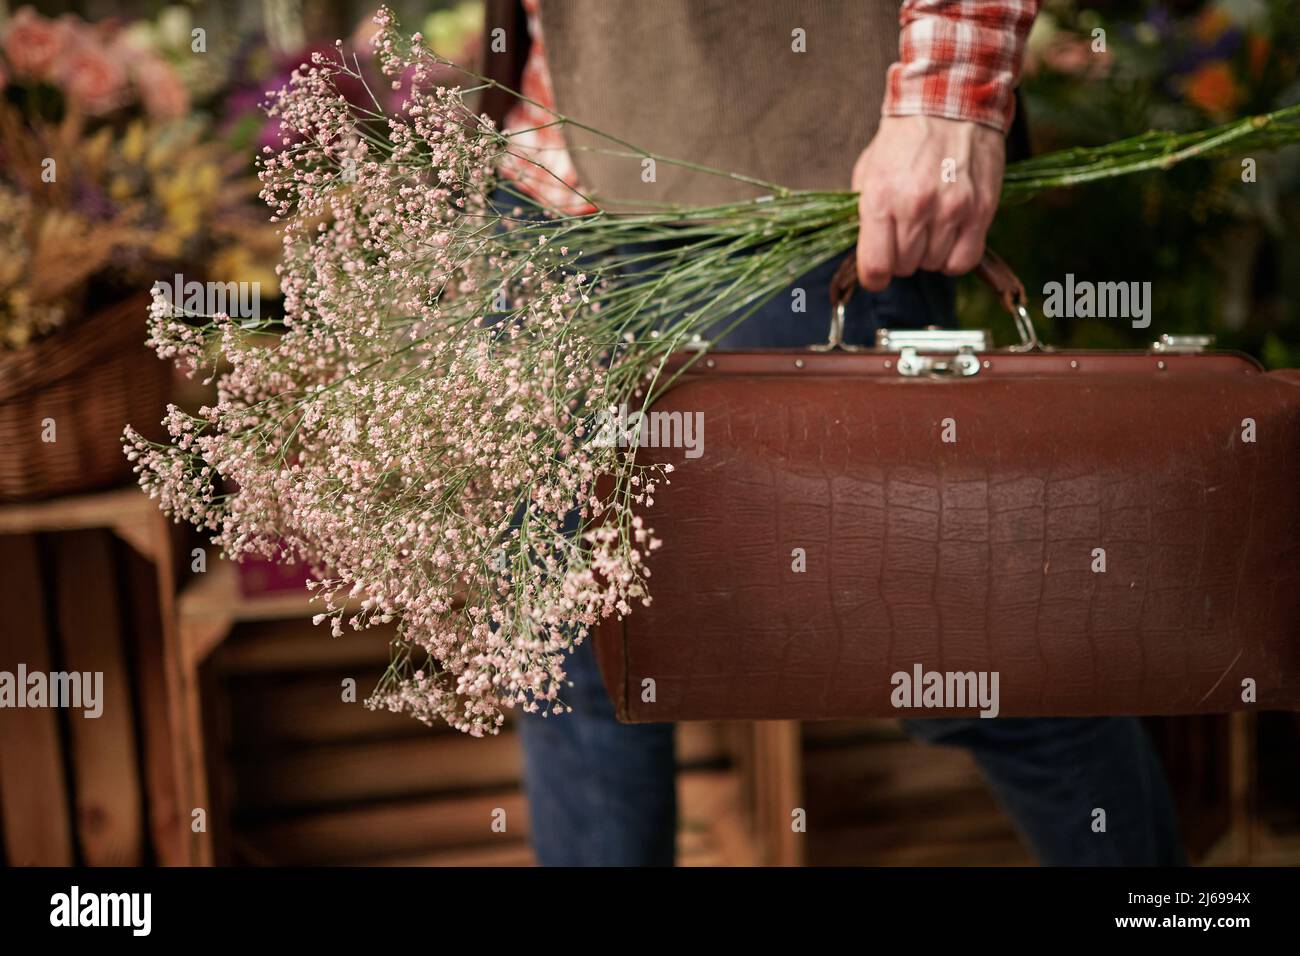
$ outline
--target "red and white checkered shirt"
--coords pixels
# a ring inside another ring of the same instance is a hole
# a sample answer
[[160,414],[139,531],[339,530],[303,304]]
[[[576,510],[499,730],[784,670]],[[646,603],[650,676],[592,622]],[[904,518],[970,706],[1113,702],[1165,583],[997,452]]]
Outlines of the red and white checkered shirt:
[[[903,0],[900,10],[900,58],[888,70],[882,116],[928,115],[976,122],[1006,132],[1014,115],[1014,89],[1019,77],[1026,41],[1041,0]],[[521,92],[539,105],[520,101],[506,117],[505,132],[512,134],[515,151],[541,165],[544,169],[508,156],[504,171],[521,189],[545,205],[574,215],[593,209],[573,193],[579,180],[559,126],[553,125],[554,92],[547,64],[537,0],[522,0],[528,16],[531,46],[521,81]]]

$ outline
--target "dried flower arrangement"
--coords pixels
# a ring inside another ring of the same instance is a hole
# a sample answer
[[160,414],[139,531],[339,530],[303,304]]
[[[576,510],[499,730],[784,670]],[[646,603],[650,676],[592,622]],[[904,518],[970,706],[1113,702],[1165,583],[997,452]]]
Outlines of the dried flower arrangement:
[[0,348],[19,348],[105,300],[133,293],[177,264],[218,261],[252,242],[261,257],[276,250],[277,239],[256,216],[256,181],[244,172],[246,163],[213,140],[204,121],[189,116],[190,93],[177,70],[138,30],[110,24],[90,24],[70,15],[52,21],[24,6],[0,28],[0,220],[8,255],[0,273]]
[[[334,634],[396,620],[393,661],[369,703],[479,734],[496,732],[506,708],[562,713],[565,655],[602,617],[627,614],[650,597],[646,556],[658,543],[632,508],[650,505],[667,471],[591,438],[601,415],[624,404],[644,410],[673,381],[665,360],[688,346],[703,349],[803,272],[847,250],[857,234],[857,196],[846,192],[795,192],[767,183],[768,197],[699,209],[534,215],[498,198],[514,189],[498,172],[504,161],[536,163],[468,105],[488,81],[474,75],[462,89],[436,85],[448,65],[380,12],[374,46],[385,77],[405,98],[399,110],[348,101],[338,86],[366,81],[354,58],[315,56],[270,103],[283,139],[262,161],[263,196],[284,226],[284,326],[270,329],[215,316],[174,315],[165,301],[154,301],[151,342],[162,357],[213,370],[219,399],[193,415],[170,409],[170,443],[152,444],[130,429],[124,441],[145,489],[171,514],[208,532],[228,556],[299,554],[321,579],[313,586]],[[1025,199],[1043,190],[1224,153],[1235,144],[1266,145],[1300,139],[1295,110],[1188,135],[1154,133],[1101,148],[1042,156],[1007,169],[1004,200]]]

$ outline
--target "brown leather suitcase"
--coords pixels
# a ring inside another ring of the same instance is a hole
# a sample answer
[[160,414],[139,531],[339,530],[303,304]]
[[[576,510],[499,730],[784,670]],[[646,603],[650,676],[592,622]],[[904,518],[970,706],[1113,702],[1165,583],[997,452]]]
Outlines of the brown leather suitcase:
[[[1138,715],[1300,708],[1300,369],[1267,373],[1249,356],[1203,350],[1204,342],[1165,337],[1147,352],[1054,351],[1036,344],[1018,281],[992,256],[981,268],[1016,316],[1024,339],[1019,347],[992,349],[979,333],[882,333],[875,350],[717,353],[677,359],[689,367],[651,411],[704,413],[703,455],[687,457],[683,448],[640,448],[642,460],[671,462],[675,470],[644,517],[664,543],[649,559],[653,605],[598,628],[597,649],[606,685],[622,721],[973,715],[981,710],[973,680],[986,678],[1002,716]],[[847,262],[832,294],[842,302],[854,282]]]

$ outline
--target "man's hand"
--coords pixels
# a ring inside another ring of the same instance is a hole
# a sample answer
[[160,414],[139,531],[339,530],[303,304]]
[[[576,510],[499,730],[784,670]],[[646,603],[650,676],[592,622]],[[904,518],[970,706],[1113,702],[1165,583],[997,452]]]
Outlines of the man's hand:
[[860,228],[856,255],[859,280],[866,289],[880,292],[894,276],[908,276],[921,269],[956,275],[973,270],[982,256],[986,234],[998,204],[1005,162],[1004,138],[998,130],[976,123],[921,115],[883,118],[877,133],[855,164],[851,184],[859,193]]

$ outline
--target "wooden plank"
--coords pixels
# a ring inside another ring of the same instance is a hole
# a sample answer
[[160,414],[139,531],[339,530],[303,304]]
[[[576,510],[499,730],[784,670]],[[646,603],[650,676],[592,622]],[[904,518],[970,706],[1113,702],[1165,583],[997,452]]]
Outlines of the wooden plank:
[[370,865],[416,867],[522,867],[535,865],[535,858],[527,844],[518,842],[507,842],[500,845],[466,848],[373,861],[364,861],[359,865]]
[[83,858],[87,865],[139,866],[144,860],[143,798],[141,792],[130,681],[116,592],[117,587],[108,532],[96,530],[63,531],[55,540],[58,631],[65,670],[102,675],[101,714],[89,719],[83,709],[69,709],[67,713],[71,736],[71,754],[75,771],[76,824]]
[[112,527],[126,515],[136,516],[156,512],[158,506],[137,486],[131,486],[93,494],[63,497],[44,501],[0,504],[0,535]]
[[211,862],[211,845],[205,832],[194,833],[192,811],[205,801],[206,780],[203,774],[204,758],[202,737],[193,735],[193,702],[188,695],[193,683],[180,638],[175,605],[177,587],[176,536],[173,525],[159,512],[155,511],[149,526],[154,539],[152,550],[156,578],[161,636],[161,673],[163,677],[170,735],[178,771],[180,853],[175,862],[179,865],[199,865]]
[[1229,760],[1230,792],[1230,830],[1232,837],[1234,861],[1242,865],[1249,865],[1252,861],[1255,841],[1253,819],[1257,804],[1257,780],[1256,741],[1257,715],[1249,712],[1234,712],[1228,716],[1230,740]]
[[847,813],[855,815],[874,812],[876,808],[895,805],[901,801],[937,794],[954,794],[982,787],[982,778],[974,761],[967,752],[954,748],[930,747],[908,740],[878,742],[865,746],[810,750],[803,754],[804,782],[810,800],[817,800],[820,813]]
[[233,784],[223,757],[230,750],[231,702],[228,695],[220,692],[219,680],[212,667],[206,666],[197,669],[197,699],[201,750],[195,754],[202,760],[203,777],[195,783],[202,786],[207,812],[207,827],[200,847],[202,859],[214,865],[230,865],[233,861],[234,832],[231,824],[233,809]]
[[[455,733],[451,728],[429,728],[405,715],[367,709],[363,702],[367,694],[365,679],[357,668],[346,670],[232,677],[227,682],[228,693],[231,699],[232,738],[247,749],[265,749],[317,745],[335,742],[354,742],[396,737],[428,736]],[[346,678],[356,679],[358,686],[358,702],[345,702],[342,698],[342,681]],[[380,665],[376,664],[369,681],[377,680]]]
[[[1253,866],[1283,866],[1294,867],[1300,864],[1300,834],[1279,834],[1267,827],[1257,825],[1254,840],[1254,850],[1251,860]],[[1221,854],[1222,859],[1217,858],[1205,860],[1205,865],[1220,865],[1229,862],[1228,854],[1233,849],[1229,846],[1225,845]]]
[[[514,788],[467,796],[402,800],[304,814],[241,828],[237,840],[244,854],[254,856],[260,863],[279,865],[327,865],[393,863],[406,865],[411,861],[435,861],[416,865],[441,865],[437,861],[492,848],[499,842],[525,841],[530,835],[527,803],[522,792]],[[754,847],[734,842],[730,825],[738,818],[735,799],[740,787],[734,772],[694,771],[679,774],[680,826],[688,842],[707,845],[709,853],[734,864],[752,861]],[[505,810],[506,832],[496,833],[491,828],[496,810]]]
[[[369,671],[353,668],[347,670],[244,674],[228,677],[226,686],[233,701],[231,709],[232,737],[241,753],[315,745],[408,737],[438,737],[457,733],[443,726],[428,728],[406,715],[366,709],[367,682],[378,679],[378,669]],[[692,722],[678,726],[677,749],[679,764],[688,765],[722,762],[730,758],[727,743],[718,723]],[[346,703],[342,698],[342,681],[347,677],[357,679],[359,701]],[[507,712],[507,728],[518,718],[514,712]]]
[[[150,710],[143,729],[145,733],[146,786],[150,791],[151,834],[159,863],[191,862],[188,836],[179,840],[167,831],[180,805],[194,802],[178,795],[188,791],[190,760],[184,750],[186,742],[175,733],[184,710],[179,691],[179,671],[173,609],[174,574],[172,566],[171,527],[154,502],[135,485],[112,490],[31,503],[0,505],[0,533],[109,528],[130,544],[135,553],[157,564],[155,589],[162,627],[162,655],[147,654],[139,660],[142,665],[162,660],[163,684],[154,683],[157,672],[152,672],[143,692],[154,696],[145,704]],[[159,686],[166,709],[166,723],[159,723]],[[159,728],[173,736],[169,744],[156,739]],[[170,769],[160,762],[165,749],[171,749]],[[142,595],[139,583],[129,584],[133,595]],[[163,780],[166,773],[178,774],[169,784]],[[163,792],[168,789],[177,795],[176,802]],[[148,738],[151,733],[156,737],[152,744]]]
[[[10,866],[70,866],[74,863],[74,847],[58,713],[50,708],[30,709],[0,710],[0,816],[3,820],[5,852]],[[0,669],[16,675],[19,662],[30,671],[48,672],[52,670],[43,597],[43,584],[36,538],[30,535],[0,535],[0,602],[6,619],[0,630]]]
[[802,723],[802,737],[805,750],[823,745],[846,744],[865,744],[880,740],[894,740],[907,739],[896,719],[865,718],[839,720],[807,721]]
[[[235,562],[225,560],[210,551],[207,570],[192,577],[178,596],[177,610],[182,622],[225,621],[239,622],[248,621],[305,620],[322,611],[323,603],[311,600],[313,594],[304,587],[246,596],[240,588],[238,567]],[[212,648],[200,648],[199,658],[205,656]],[[357,602],[345,602],[344,607],[355,607]]]
[[1035,858],[1020,845],[1013,836],[1001,836],[982,839],[963,839],[941,844],[913,832],[889,846],[868,852],[852,850],[861,836],[856,831],[848,831],[822,842],[810,841],[810,862],[818,866],[871,866],[875,867],[920,866],[966,867],[1009,866],[1033,866]]
[[321,605],[311,602],[306,588],[282,591],[247,597],[240,590],[236,564],[210,554],[207,570],[194,575],[179,595],[177,609],[181,618],[229,618],[235,621],[309,618],[321,610]]
[[234,761],[236,805],[247,810],[258,811],[282,808],[322,806],[362,800],[371,800],[442,791],[503,786],[519,780],[521,763],[518,740],[512,735],[475,739],[459,735],[355,744],[332,745],[293,751],[281,755]]
[[[403,800],[297,816],[290,819],[241,828],[241,837],[262,850],[271,860],[280,865],[334,865],[403,857],[415,852],[425,854],[505,838],[523,840],[530,834],[527,807],[522,793],[515,788],[471,796],[436,799]],[[490,829],[495,809],[504,809],[507,828],[504,834],[493,833]]]
[[168,691],[169,680],[163,616],[158,587],[158,571],[131,548],[119,548],[129,610],[132,657],[138,679],[136,700],[139,713],[149,829],[156,861],[165,867],[188,863],[186,834],[189,822],[188,808],[182,813],[184,760],[179,739],[181,728]]
[[721,764],[730,760],[730,752],[724,725],[714,722],[685,722],[677,725],[674,737],[676,762],[679,770],[684,770]]
[[241,674],[299,672],[313,669],[334,670],[351,667],[358,668],[358,688],[361,695],[368,693],[368,687],[359,679],[369,672],[378,675],[389,662],[388,643],[396,632],[392,625],[381,625],[363,632],[347,632],[340,638],[331,637],[328,625],[314,626],[308,621],[243,622],[234,635],[221,646],[213,662],[223,674]]
[[1022,846],[1008,818],[986,790],[976,789],[955,795],[949,793],[903,800],[854,817],[826,818],[814,803],[809,815],[816,823],[810,824],[808,861],[814,865],[917,865],[917,860],[933,861],[935,865],[979,862],[977,853],[997,846],[996,858],[988,859],[990,866],[1009,857],[1027,865],[1034,862],[1033,854]]
[[[389,799],[409,795],[505,786],[519,782],[522,770],[521,746],[515,733],[504,733],[494,737],[474,738],[459,734],[432,734],[405,739],[327,745],[272,753],[237,753],[233,758],[235,803],[246,810],[265,811],[280,808],[320,806],[363,800]],[[682,764],[699,764],[721,755],[723,746],[714,724],[682,725],[677,736],[677,755]]]
[[803,797],[800,725],[798,721],[759,721],[754,723],[753,771],[755,778],[756,811],[755,817],[759,838],[763,842],[766,862],[780,866],[797,866],[803,863],[805,835],[792,830],[793,811],[803,807]]
[[881,735],[857,744],[849,736],[837,740],[823,736],[820,744],[803,752],[805,796],[809,817],[808,862],[814,865],[1032,865],[1034,856],[1020,844],[1011,823],[992,798],[970,754],[957,749],[928,747],[905,738],[894,739]]
[[703,835],[709,859],[707,863],[700,858],[688,859],[687,850],[678,842],[679,865],[757,866],[762,856],[762,848],[750,829],[748,816],[743,805],[742,772],[734,770],[690,771],[678,774],[679,831],[683,834],[696,830]]
[[[212,837],[212,828],[221,824],[215,813],[208,786],[208,761],[204,731],[201,675],[196,662],[186,654],[182,643],[176,667],[175,698],[185,761],[185,774],[184,783],[186,799],[183,809],[189,812],[187,831],[189,857],[193,864],[204,866],[212,865],[214,861],[214,843]],[[202,811],[203,826],[196,830],[198,811]]]
[[744,784],[740,770],[723,771],[690,771],[678,774],[679,826],[677,845],[677,865],[682,867],[755,866],[762,862],[765,848],[750,828],[743,804]]
[[[231,693],[238,697],[234,710],[235,740],[254,741],[253,748],[355,741],[382,736],[429,736],[442,734],[442,728],[431,730],[406,716],[366,710],[363,703],[388,661],[388,643],[394,632],[390,626],[333,639],[326,630],[302,622],[270,621],[242,623],[235,637],[223,645],[213,663],[228,680]],[[731,757],[728,737],[718,722],[688,722],[679,725],[676,736],[678,762],[687,765],[724,762]],[[340,683],[345,676],[357,679],[358,702],[343,702]],[[508,724],[516,715],[507,713]]]
[[1231,746],[1229,715],[1198,715],[1192,716],[1147,718],[1143,721],[1156,744],[1175,802],[1180,830],[1192,861],[1200,861],[1230,833],[1232,821],[1232,777],[1229,771]]

